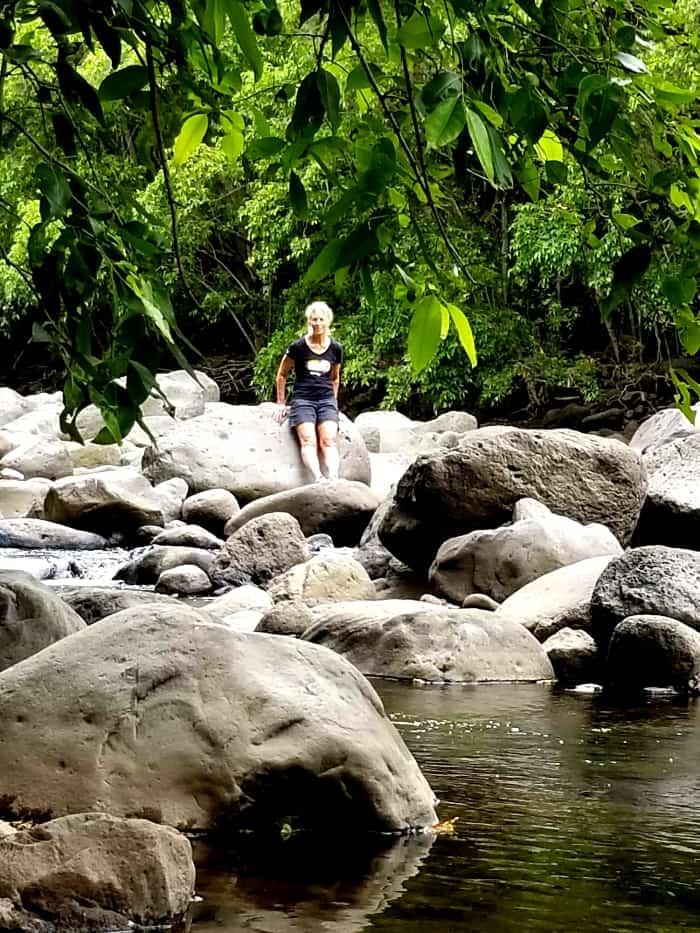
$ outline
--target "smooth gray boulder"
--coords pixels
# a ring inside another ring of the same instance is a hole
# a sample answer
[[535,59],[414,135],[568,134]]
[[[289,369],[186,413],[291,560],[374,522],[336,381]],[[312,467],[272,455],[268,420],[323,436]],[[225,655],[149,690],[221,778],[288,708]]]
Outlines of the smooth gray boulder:
[[263,612],[272,608],[273,604],[272,597],[265,591],[254,585],[244,585],[232,589],[224,594],[208,601],[205,607],[207,612],[216,619],[223,620],[235,613],[244,610],[258,610]]
[[635,538],[636,543],[644,545],[659,544],[700,550],[700,434],[694,429],[685,435],[648,448],[644,455],[644,462],[649,479],[648,493],[641,514]]
[[272,512],[285,512],[295,516],[305,536],[322,533],[330,536],[337,547],[357,545],[381,500],[366,484],[341,479],[334,482],[317,483],[278,493],[251,502],[234,515],[226,525],[225,534],[227,538],[253,518]]
[[[670,442],[692,435],[700,428],[700,420],[693,425],[678,408],[668,408],[655,413],[641,424],[630,440],[630,447],[642,453]],[[700,412],[700,403],[693,406],[696,413]]]
[[405,453],[370,453],[371,475],[370,488],[383,500],[393,489],[405,471],[415,458],[415,454]]
[[412,605],[410,601],[392,601],[372,603],[348,602],[315,609],[316,623],[302,635],[302,639],[323,645],[344,656],[367,675],[442,683],[551,680],[554,676],[551,665],[541,645],[523,627],[508,619],[497,619],[493,613],[476,609],[460,610],[422,602]]
[[125,565],[119,568],[114,578],[129,584],[144,585],[155,584],[163,572],[184,565],[194,565],[200,568],[210,577],[214,567],[214,552],[200,548],[153,545],[146,551]]
[[264,613],[257,626],[256,631],[271,634],[298,637],[314,623],[314,616],[310,607],[300,601],[284,601],[275,605]]
[[545,640],[542,647],[547,654],[552,665],[558,682],[563,686],[570,687],[585,683],[600,683],[602,676],[602,664],[597,646],[591,635],[580,629],[562,628]]
[[45,518],[55,522],[102,533],[110,534],[115,530],[133,530],[142,525],[163,524],[162,509],[148,481],[134,470],[127,468],[118,468],[64,478],[56,481],[48,492],[45,502]]
[[17,480],[1,479],[0,484],[0,517],[8,519],[13,518],[42,518],[44,514],[44,502],[51,484],[49,480],[40,479],[28,480]]
[[188,494],[187,483],[178,476],[160,483],[153,488],[153,493],[161,509],[164,524],[181,519],[183,504]]
[[361,412],[355,420],[355,424],[365,440],[368,448],[372,453],[387,454],[416,454],[427,447],[441,447],[444,441],[441,435],[461,435],[475,430],[478,426],[476,418],[469,413],[458,411],[450,411],[426,422],[413,421],[397,411],[387,410]]
[[183,504],[182,511],[182,517],[187,523],[201,526],[219,537],[223,537],[226,523],[241,509],[234,495],[226,489],[210,489],[187,498]]
[[294,828],[333,827],[344,836],[369,830],[406,831],[435,824],[435,798],[370,684],[345,660],[317,646],[267,635],[234,633],[193,609],[149,606],[117,614],[57,644],[0,675],[0,795],[7,813],[19,816],[38,809],[47,817],[99,809],[117,816],[129,814],[192,830],[273,827],[283,820]]
[[170,596],[155,593],[150,590],[118,587],[113,585],[107,586],[89,585],[85,586],[57,585],[50,588],[55,593],[82,618],[88,626],[110,615],[120,611],[152,603],[164,606],[178,606],[178,601]]
[[18,470],[26,479],[35,478],[44,478],[53,480],[72,475],[73,471],[73,464],[68,450],[64,442],[52,439],[39,439],[33,436],[29,441],[13,448],[0,461],[0,467]]
[[613,558],[609,556],[591,558],[553,571],[538,578],[525,586],[506,599],[496,610],[497,614],[514,619],[531,631],[539,641],[543,642],[558,631],[565,628],[578,629],[592,633],[591,602],[594,588],[601,574]]
[[700,691],[700,633],[677,619],[656,615],[642,614],[626,618],[615,627],[609,645],[606,667],[606,687],[616,692],[635,693],[647,687],[672,687],[679,693],[697,695]]
[[166,545],[186,547],[194,547],[209,550],[217,550],[224,545],[224,541],[202,527],[195,525],[182,525],[161,530],[153,539],[152,543],[158,545]]
[[157,593],[173,594],[186,596],[207,594],[212,588],[211,582],[206,572],[196,565],[185,564],[163,571],[154,585]]
[[470,532],[496,527],[509,520],[514,504],[521,498],[534,498],[554,512],[584,524],[595,522],[606,524],[622,544],[627,544],[636,524],[646,492],[646,476],[640,455],[619,441],[567,430],[525,430],[498,427],[475,430],[462,436],[458,448],[422,455],[407,469],[398,484],[393,503],[385,515],[378,533],[382,542],[395,556],[416,569],[428,568],[443,540]]
[[555,515],[543,504],[521,499],[515,506],[512,524],[493,530],[476,531],[447,540],[441,545],[429,570],[429,578],[437,593],[460,605],[467,596],[476,593],[486,594],[499,603],[533,580],[561,567],[592,557],[622,554],[621,545],[609,529],[598,523],[585,525],[560,515]]
[[240,585],[250,583],[265,585],[275,576],[306,560],[309,556],[306,540],[297,519],[287,513],[279,512],[264,514],[249,521],[227,539],[224,546],[217,554],[212,569],[212,580],[217,587],[226,584]]
[[14,390],[8,387],[0,387],[0,426],[5,425],[22,416],[30,410],[30,406],[25,398]]
[[350,556],[334,552],[320,554],[301,564],[295,566],[274,578],[267,590],[275,602],[291,600],[307,602],[332,601],[354,599],[372,599],[375,593],[374,587],[363,566]]
[[638,615],[660,615],[681,621],[693,628],[700,628],[700,552],[661,546],[648,546],[633,549],[612,560],[601,574],[594,588],[591,601],[592,634],[601,648],[605,648],[616,626],[626,618]]
[[86,550],[103,549],[108,546],[107,540],[100,535],[75,529],[57,523],[36,518],[0,519],[0,548],[41,549]]
[[194,892],[195,872],[189,840],[170,827],[139,819],[121,819],[101,813],[82,813],[62,817],[0,838],[0,925],[3,930],[72,932],[125,929],[137,925],[169,924],[184,919]]
[[[286,421],[281,425],[273,418],[275,407],[270,402],[257,406],[235,406],[222,403],[207,404],[205,413],[180,425],[176,424],[168,435],[160,439],[158,448],[150,447],[144,451],[143,465],[144,473],[154,484],[178,475],[186,481],[192,494],[209,489],[225,489],[231,492],[243,503],[305,484],[310,479],[300,460],[298,443]],[[370,479],[369,457],[362,438],[349,420],[341,414],[339,430],[339,447],[342,478],[369,484]]]
[[85,628],[85,624],[79,615],[48,587],[22,573],[0,571],[0,672],[35,654],[53,643]]

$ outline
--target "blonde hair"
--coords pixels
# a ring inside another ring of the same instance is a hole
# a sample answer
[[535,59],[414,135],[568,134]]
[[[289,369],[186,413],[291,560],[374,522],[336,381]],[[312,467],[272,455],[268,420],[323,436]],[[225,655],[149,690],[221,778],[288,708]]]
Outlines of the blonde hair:
[[[333,311],[327,303],[322,301],[314,301],[307,306],[305,310],[305,317],[308,325],[313,314],[321,314],[325,317],[327,324],[327,332],[330,337],[331,331],[331,327],[334,317]],[[311,336],[312,330],[309,324],[307,328],[307,336]]]

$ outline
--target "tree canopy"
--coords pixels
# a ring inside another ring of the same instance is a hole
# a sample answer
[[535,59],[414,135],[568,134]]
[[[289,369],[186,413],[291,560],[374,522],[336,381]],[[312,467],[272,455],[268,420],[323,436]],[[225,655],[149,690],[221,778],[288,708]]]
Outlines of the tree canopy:
[[[140,416],[140,405],[155,387],[154,374],[166,357],[186,366],[190,345],[172,305],[174,292],[193,315],[235,310],[235,295],[249,297],[281,252],[295,265],[294,297],[322,288],[359,296],[381,341],[405,334],[412,378],[422,378],[436,356],[461,367],[502,353],[505,332],[514,344],[528,340],[527,326],[508,313],[519,281],[562,316],[561,286],[574,266],[587,265],[591,312],[607,323],[628,310],[638,331],[672,319],[687,354],[700,350],[700,326],[694,306],[700,258],[696,35],[690,25],[697,4],[667,0],[445,0],[415,4],[394,0],[250,0],[39,0],[6,0],[0,4],[0,204],[8,222],[0,253],[7,269],[2,285],[6,303],[40,313],[34,336],[54,343],[65,364],[63,428],[76,437],[75,417],[91,401],[100,407],[106,424],[99,441],[120,440]],[[673,375],[685,410],[700,387],[682,370]],[[237,178],[236,194],[215,200],[216,177]],[[475,339],[476,323],[488,317],[490,339]],[[256,253],[256,263],[237,264],[233,240],[241,254]],[[231,230],[226,250],[215,245],[223,228]],[[280,350],[274,339],[260,366]],[[239,315],[236,326],[255,344]],[[364,364],[358,338],[357,371]]]

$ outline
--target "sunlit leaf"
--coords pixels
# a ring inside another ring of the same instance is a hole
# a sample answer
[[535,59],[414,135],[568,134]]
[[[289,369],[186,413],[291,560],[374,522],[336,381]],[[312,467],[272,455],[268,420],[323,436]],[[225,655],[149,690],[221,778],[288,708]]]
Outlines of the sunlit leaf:
[[426,139],[433,148],[441,148],[458,137],[465,125],[466,119],[464,107],[460,98],[450,97],[439,104],[428,116],[425,123]]
[[477,354],[475,342],[472,330],[469,322],[465,314],[455,304],[448,304],[447,307],[458,335],[461,344],[465,351],[470,362],[473,368],[477,365]]
[[417,303],[409,326],[408,343],[408,352],[413,372],[417,375],[426,367],[433,358],[440,342],[442,323],[442,304],[434,295],[427,295]]
[[493,183],[495,180],[495,174],[493,158],[490,139],[487,129],[479,115],[468,108],[466,114],[466,122],[474,148],[480,163],[488,179]]
[[193,153],[203,140],[208,128],[209,123],[207,114],[195,114],[184,121],[183,125],[175,141],[172,161],[175,166],[182,165]]

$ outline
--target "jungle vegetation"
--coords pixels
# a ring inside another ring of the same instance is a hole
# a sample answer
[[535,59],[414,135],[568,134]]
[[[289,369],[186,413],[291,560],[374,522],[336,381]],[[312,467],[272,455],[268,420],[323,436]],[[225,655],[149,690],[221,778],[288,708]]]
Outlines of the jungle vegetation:
[[[75,415],[90,402],[101,406],[106,426],[99,440],[112,441],[127,433],[162,366],[197,364],[197,352],[212,349],[254,364],[251,375],[260,397],[269,397],[274,369],[287,342],[299,333],[303,305],[321,295],[338,311],[337,335],[346,348],[345,382],[374,403],[431,411],[492,406],[519,395],[536,407],[562,386],[594,400],[607,379],[696,354],[700,347],[696,297],[700,257],[700,182],[697,89],[700,78],[700,0],[276,0],[0,0],[0,330],[13,358],[31,330],[63,363],[64,429],[75,435]],[[700,387],[686,370],[670,367],[680,405],[687,410]]]

